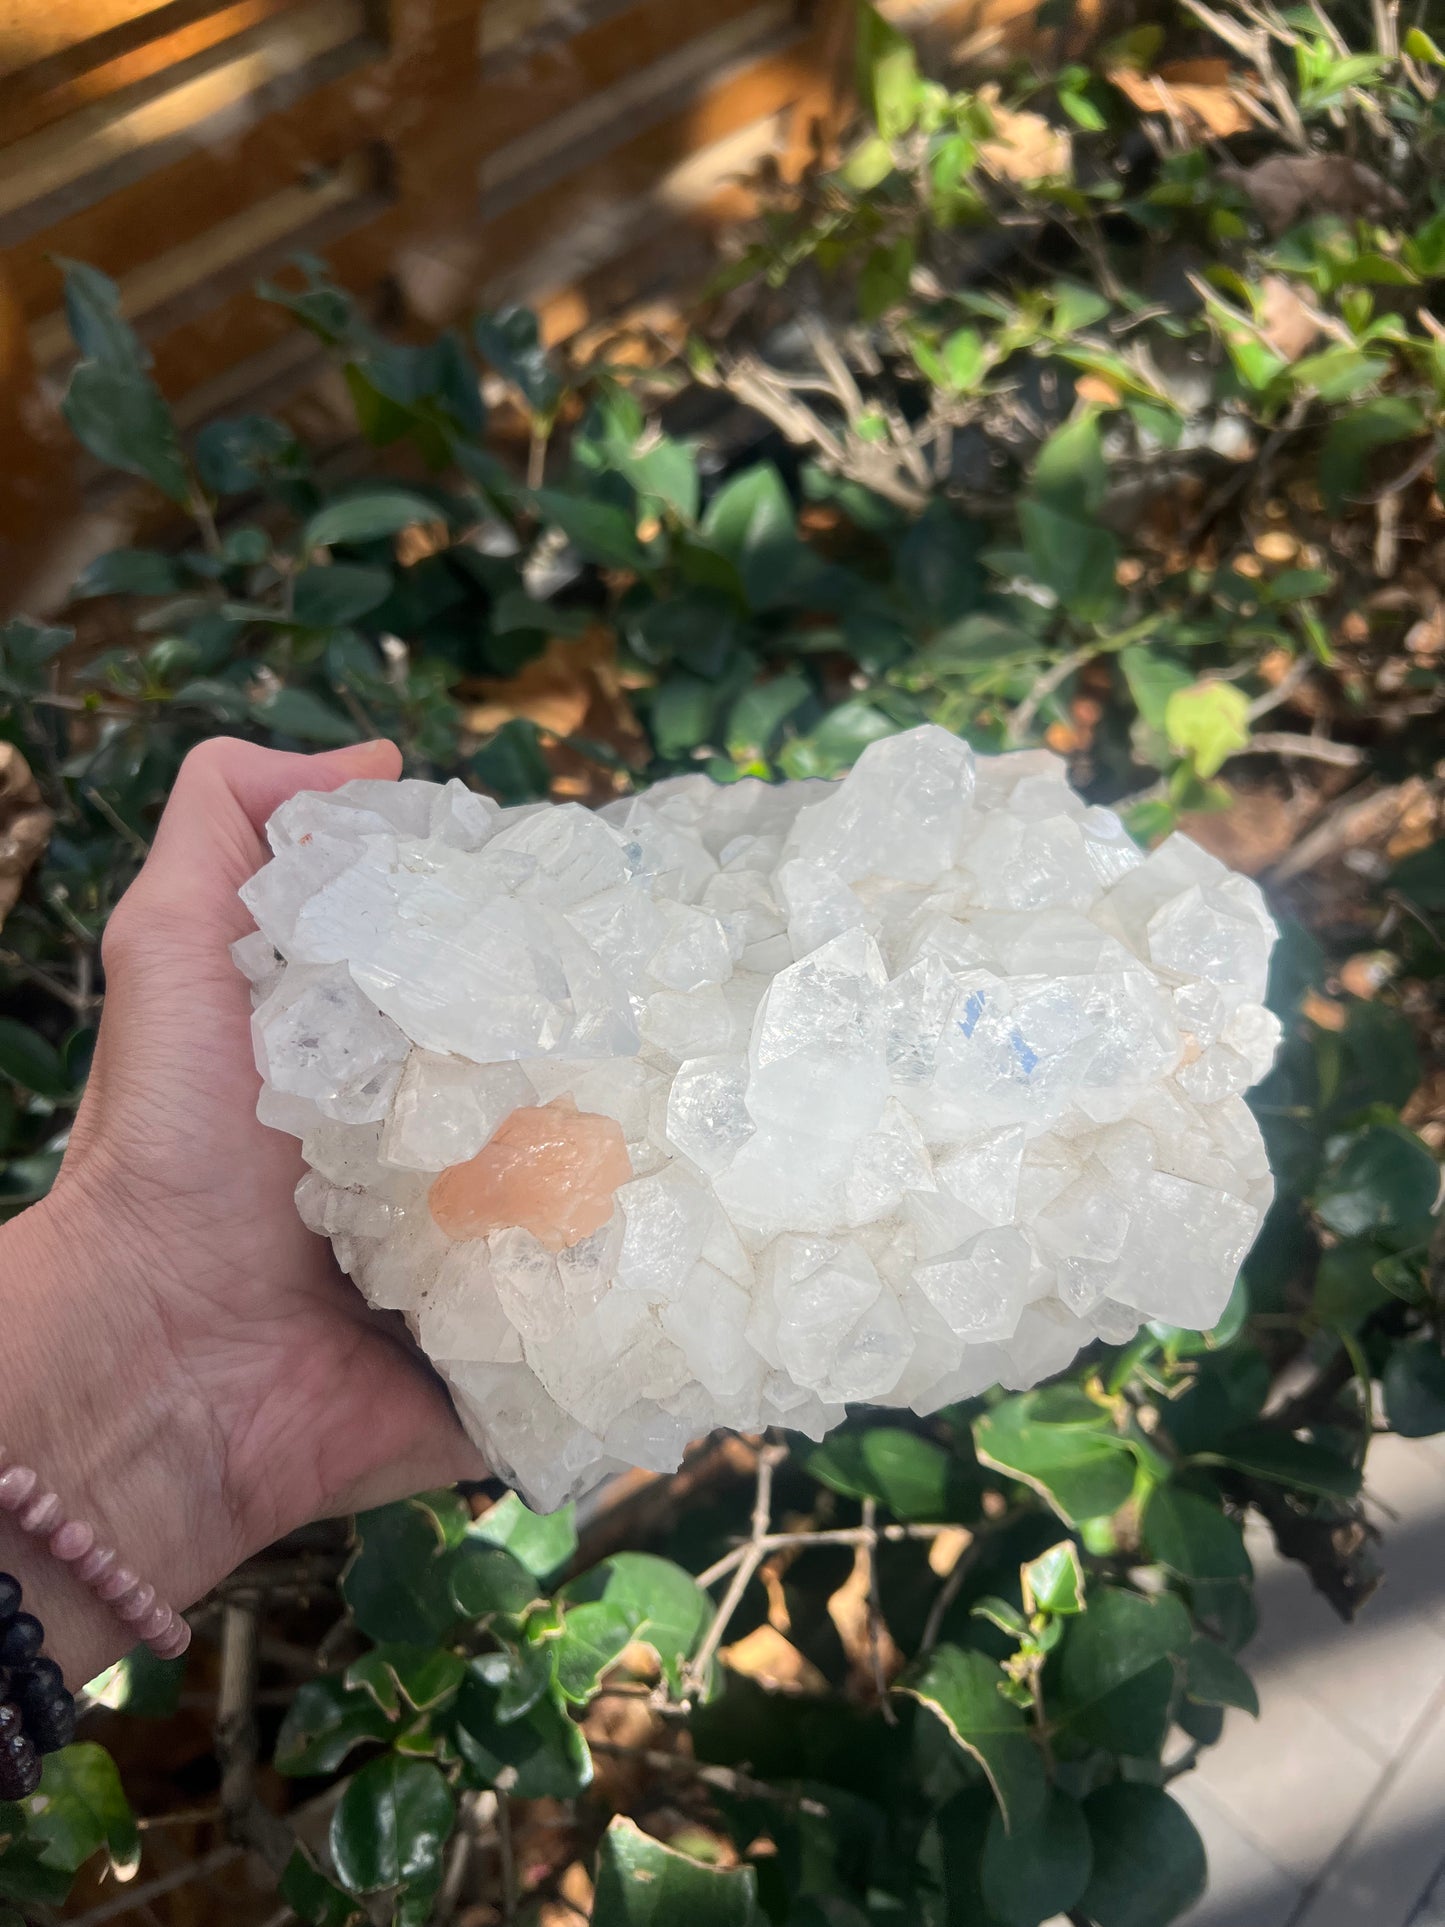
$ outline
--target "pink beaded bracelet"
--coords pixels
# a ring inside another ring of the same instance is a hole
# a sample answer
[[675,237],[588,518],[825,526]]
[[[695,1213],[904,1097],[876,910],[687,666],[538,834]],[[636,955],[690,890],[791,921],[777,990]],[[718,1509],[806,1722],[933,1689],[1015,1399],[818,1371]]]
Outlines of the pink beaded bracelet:
[[63,1502],[55,1492],[43,1490],[37,1471],[19,1464],[4,1465],[7,1455],[0,1451],[0,1510],[14,1515],[22,1532],[44,1542],[53,1558],[70,1568],[76,1578],[130,1630],[134,1638],[145,1643],[158,1659],[172,1659],[183,1653],[190,1643],[191,1629],[183,1617],[157,1598],[155,1590],[118,1562],[116,1552],[97,1544],[94,1529],[86,1521],[65,1518]]

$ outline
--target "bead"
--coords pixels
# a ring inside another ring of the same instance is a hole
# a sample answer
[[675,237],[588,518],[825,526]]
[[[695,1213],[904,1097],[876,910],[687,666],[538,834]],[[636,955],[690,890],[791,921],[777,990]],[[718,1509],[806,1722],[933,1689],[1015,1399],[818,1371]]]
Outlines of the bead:
[[9,1621],[20,1608],[22,1599],[22,1590],[18,1581],[9,1573],[0,1573],[0,1621]]
[[21,1466],[13,1466],[0,1475],[0,1510],[16,1512],[27,1503],[39,1482],[39,1476],[33,1469]]
[[22,1733],[0,1743],[0,1799],[15,1801],[25,1798],[36,1791],[40,1783],[41,1771],[39,1758],[30,1740]]
[[76,1565],[75,1577],[88,1587],[92,1587],[115,1562],[116,1554],[111,1548],[97,1546],[83,1556]]
[[18,1613],[0,1638],[0,1665],[15,1667],[24,1665],[39,1653],[44,1640],[44,1633],[40,1621],[28,1612]]
[[148,1616],[155,1602],[155,1590],[151,1585],[141,1584],[132,1589],[130,1593],[112,1603],[114,1611],[119,1618],[128,1624],[132,1624]]
[[181,1656],[188,1648],[191,1641],[191,1629],[188,1622],[178,1614],[173,1629],[169,1634],[158,1640],[151,1648],[154,1656],[160,1659],[172,1659]]
[[64,1509],[59,1496],[53,1492],[43,1492],[35,1497],[18,1515],[18,1522],[27,1535],[47,1535],[64,1520]]
[[52,1699],[65,1690],[62,1669],[52,1658],[42,1656],[34,1659],[22,1670],[15,1674],[12,1684],[12,1698],[23,1707],[46,1700]]
[[55,1529],[49,1540],[49,1552],[61,1563],[70,1564],[80,1561],[91,1549],[94,1544],[94,1530],[87,1522],[76,1520],[66,1520]]
[[137,1576],[127,1568],[116,1565],[92,1588],[97,1598],[109,1604],[130,1593],[138,1583]]
[[74,1737],[77,1720],[77,1710],[73,1696],[63,1690],[59,1696],[45,1702],[28,1713],[26,1725],[29,1736],[38,1753],[45,1754],[57,1751],[69,1744]]
[[136,1625],[135,1631],[138,1640],[149,1645],[164,1638],[171,1630],[174,1618],[171,1608],[163,1603],[156,1603],[146,1617]]

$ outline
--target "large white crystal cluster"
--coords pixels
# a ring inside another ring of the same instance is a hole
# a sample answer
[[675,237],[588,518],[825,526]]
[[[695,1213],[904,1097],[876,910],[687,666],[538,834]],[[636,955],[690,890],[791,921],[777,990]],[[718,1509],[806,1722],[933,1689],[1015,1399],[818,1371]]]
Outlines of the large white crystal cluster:
[[545,1508],[625,1465],[672,1469],[687,1442],[714,1427],[786,1426],[820,1437],[855,1399],[928,1411],[997,1383],[1019,1388],[1059,1370],[1094,1336],[1122,1342],[1146,1319],[1207,1328],[1219,1318],[1272,1191],[1264,1149],[1241,1093],[1270,1066],[1279,1028],[1262,1003],[1274,929],[1256,886],[1180,835],[1144,857],[1108,810],[1085,806],[1046,751],[979,758],[946,731],[928,726],[872,744],[843,782],[721,786],[684,776],[594,813],[570,804],[501,809],[458,784],[356,782],[286,802],[268,827],[274,856],[242,892],[259,928],[235,948],[253,987],[262,1120],[301,1138],[308,1167],[297,1204],[374,1306],[402,1309],[491,1464]]

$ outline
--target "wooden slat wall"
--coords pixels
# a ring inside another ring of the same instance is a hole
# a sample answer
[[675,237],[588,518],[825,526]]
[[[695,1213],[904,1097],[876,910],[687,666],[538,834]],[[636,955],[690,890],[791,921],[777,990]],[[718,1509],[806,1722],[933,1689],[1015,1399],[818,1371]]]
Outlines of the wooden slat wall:
[[[712,226],[745,210],[735,179],[768,152],[800,151],[814,121],[835,110],[850,33],[846,0],[369,0],[0,0],[0,445],[0,605],[50,599],[77,549],[98,539],[80,533],[83,471],[55,410],[71,348],[61,313],[58,256],[91,260],[119,281],[126,310],[153,350],[158,377],[186,423],[258,400],[275,406],[315,369],[285,316],[254,296],[254,282],[302,246],[325,254],[342,280],[399,324],[434,329],[483,299],[531,299],[545,306],[554,330],[586,321],[597,305],[686,272]],[[923,0],[911,10],[965,35],[981,17],[1011,22],[1031,0]]]

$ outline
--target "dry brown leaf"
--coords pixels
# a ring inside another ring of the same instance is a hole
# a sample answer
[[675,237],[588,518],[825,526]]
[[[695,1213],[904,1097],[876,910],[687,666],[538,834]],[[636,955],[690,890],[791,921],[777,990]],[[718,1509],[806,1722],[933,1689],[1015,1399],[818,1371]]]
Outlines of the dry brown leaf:
[[1320,318],[1299,296],[1289,281],[1278,275],[1268,275],[1261,284],[1263,298],[1259,310],[1260,331],[1267,344],[1278,354],[1290,362],[1297,360],[1313,345],[1320,333]]
[[1219,168],[1219,178],[1236,184],[1251,198],[1266,228],[1276,237],[1307,214],[1333,213],[1352,218],[1380,219],[1403,213],[1407,204],[1397,190],[1365,164],[1340,154],[1274,155],[1246,169],[1229,164]]
[[17,900],[29,871],[46,849],[54,821],[24,756],[13,744],[0,742],[0,926]]
[[973,1541],[973,1534],[963,1527],[947,1527],[936,1535],[929,1545],[928,1562],[931,1570],[939,1578],[946,1578]]
[[1141,112],[1167,115],[1195,137],[1226,138],[1247,131],[1254,123],[1242,91],[1242,83],[1223,58],[1167,63],[1149,76],[1126,68],[1108,69],[1107,77]]
[[848,1579],[828,1598],[827,1609],[849,1662],[848,1690],[856,1697],[869,1702],[877,1699],[877,1675],[880,1670],[885,1681],[895,1678],[905,1661],[882,1622],[870,1627],[869,1591],[870,1561],[867,1547],[858,1546]]
[[755,1680],[765,1688],[809,1695],[826,1693],[828,1689],[824,1676],[795,1646],[772,1626],[763,1624],[720,1652],[719,1658],[735,1672]]
[[1347,1012],[1344,1005],[1311,989],[1303,998],[1300,1006],[1301,1014],[1321,1029],[1329,1031],[1342,1031],[1347,1021]]
[[979,97],[989,109],[995,129],[991,137],[979,143],[979,158],[987,169],[1000,178],[1025,183],[1069,175],[1072,164],[1072,143],[1069,134],[1034,112],[1010,110],[999,105],[997,85],[990,84],[979,90]]
[[1371,1001],[1392,978],[1398,968],[1398,959],[1386,951],[1359,952],[1346,960],[1339,970],[1340,985],[1351,995],[1364,1001]]
[[1269,563],[1284,563],[1292,561],[1298,555],[1299,545],[1297,538],[1287,530],[1276,529],[1264,532],[1257,537],[1254,545],[1256,554]]

